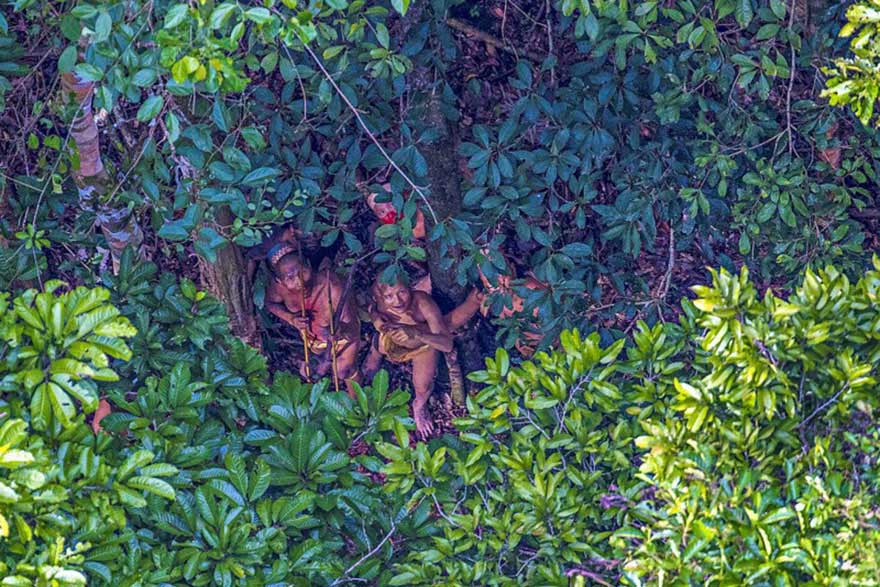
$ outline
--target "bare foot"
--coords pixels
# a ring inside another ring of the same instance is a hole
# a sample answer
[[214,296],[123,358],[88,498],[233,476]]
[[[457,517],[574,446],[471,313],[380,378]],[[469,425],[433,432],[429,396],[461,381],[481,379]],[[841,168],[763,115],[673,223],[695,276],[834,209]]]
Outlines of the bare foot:
[[417,437],[423,440],[428,438],[433,433],[434,429],[433,423],[427,414],[427,410],[426,406],[423,406],[419,409],[413,409],[413,415],[416,426]]

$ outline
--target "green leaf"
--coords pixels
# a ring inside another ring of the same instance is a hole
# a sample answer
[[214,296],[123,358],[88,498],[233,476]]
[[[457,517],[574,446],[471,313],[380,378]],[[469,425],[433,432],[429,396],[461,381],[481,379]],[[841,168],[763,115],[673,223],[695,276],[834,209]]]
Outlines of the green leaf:
[[172,76],[175,82],[182,83],[186,81],[189,75],[195,73],[199,68],[201,64],[195,57],[187,55],[176,62],[172,67]]
[[101,43],[108,40],[112,29],[112,19],[108,12],[102,11],[96,20],[94,41],[97,43]]
[[48,384],[44,383],[36,387],[31,399],[30,406],[31,422],[37,430],[43,430],[47,428],[52,417],[52,407],[49,393]]
[[131,337],[137,334],[137,331],[125,317],[120,317],[113,320],[103,322],[94,328],[95,335],[110,337]]
[[384,24],[379,23],[376,27],[376,31],[377,39],[382,47],[386,48],[386,49],[390,47],[390,37],[389,32],[387,28]]
[[194,247],[197,253],[211,263],[216,262],[218,251],[227,244],[227,241],[211,227],[204,227],[199,231],[197,240],[194,243]]
[[780,29],[780,25],[776,24],[764,24],[758,31],[756,35],[756,40],[761,41],[770,39],[775,37],[779,33]]
[[179,473],[178,467],[165,463],[157,463],[142,467],[140,472],[143,476],[152,477],[168,477],[176,475]]
[[60,386],[53,382],[42,384],[43,392],[47,394],[52,408],[52,412],[62,426],[66,428],[70,426],[76,414],[75,407],[70,397]]
[[159,115],[164,105],[164,97],[154,95],[148,98],[144,102],[139,109],[136,116],[137,120],[141,122],[149,122]]
[[243,178],[242,183],[249,186],[253,186],[277,177],[280,173],[278,169],[271,167],[261,167],[252,171]]
[[257,466],[252,478],[249,499],[253,501],[258,499],[265,494],[269,487],[271,482],[271,469],[262,458],[257,461]]
[[188,239],[190,235],[189,231],[184,228],[181,220],[175,220],[177,221],[168,222],[161,227],[157,234],[161,238],[172,241],[183,241]]
[[259,24],[266,24],[272,20],[272,16],[268,9],[261,7],[255,7],[247,10],[244,14],[247,19]]
[[164,24],[164,28],[167,29],[175,28],[186,20],[188,16],[188,6],[185,2],[174,6],[166,13]]
[[746,255],[751,252],[751,241],[747,232],[743,230],[740,235],[738,246],[740,254]]
[[68,45],[60,56],[58,62],[58,70],[62,73],[68,73],[73,71],[78,57],[77,49],[75,45]]
[[236,4],[225,2],[218,6],[213,10],[209,19],[209,26],[213,29],[218,29],[223,27],[232,13],[237,8]]
[[781,20],[785,17],[787,11],[786,6],[781,0],[770,0],[770,6],[771,10],[776,17]]
[[343,51],[346,47],[343,45],[337,45],[329,47],[324,50],[322,55],[325,60],[329,60],[336,56]]
[[124,504],[134,508],[142,508],[146,506],[147,502],[139,493],[121,485],[115,484],[114,489],[116,490],[121,502]]
[[165,124],[168,136],[168,140],[173,144],[176,143],[180,136],[181,132],[179,120],[177,116],[172,112],[167,112],[165,116]]
[[740,26],[744,28],[748,27],[754,16],[754,12],[752,7],[751,0],[736,0],[735,17]]
[[154,84],[158,76],[156,69],[152,68],[145,68],[138,71],[132,78],[132,83],[138,87],[145,88]]
[[226,132],[229,130],[228,114],[221,98],[217,97],[214,101],[212,108],[212,120],[219,130]]
[[237,505],[242,506],[246,505],[246,501],[245,499],[235,486],[228,482],[220,479],[213,479],[209,481],[207,485],[217,493],[217,495],[226,497]]
[[144,466],[152,462],[155,457],[154,453],[147,450],[138,450],[126,459],[122,466],[117,470],[117,480],[124,481],[136,468]]
[[78,78],[84,81],[90,81],[95,82],[103,80],[103,72],[92,64],[86,63],[82,63],[75,66],[74,70]]

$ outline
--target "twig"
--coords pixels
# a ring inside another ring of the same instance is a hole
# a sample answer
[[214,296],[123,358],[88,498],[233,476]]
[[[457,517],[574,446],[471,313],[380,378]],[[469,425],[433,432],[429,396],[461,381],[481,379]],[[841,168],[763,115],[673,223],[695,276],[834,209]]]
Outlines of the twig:
[[576,385],[571,390],[563,407],[554,435],[559,434],[565,427],[565,417],[569,406],[574,397],[581,389],[584,383],[588,381],[592,375],[593,369],[591,369],[588,373],[579,379]]
[[673,272],[675,264],[675,241],[674,230],[671,224],[669,226],[668,251],[668,256],[667,267],[664,275],[661,280],[657,295],[654,296],[658,302],[665,300],[671,285],[672,272]]
[[[551,20],[551,11],[550,0],[546,0],[546,17],[547,21],[546,28],[548,44],[548,55],[554,55],[555,51],[554,46],[552,28],[550,24]],[[555,86],[556,82],[555,70],[556,70],[555,66],[550,69],[551,79],[551,84]]]
[[[500,40],[498,38],[456,18],[447,18],[446,23],[449,27],[469,35],[487,44],[516,56],[518,55],[518,51]],[[531,61],[543,62],[545,57],[532,51],[527,51],[524,53]]]
[[635,303],[642,306],[630,322],[623,333],[628,334],[642,317],[647,306],[656,305],[661,320],[663,320],[660,304],[664,301],[668,293],[671,283],[671,279],[675,264],[675,242],[674,231],[671,225],[669,225],[668,259],[666,270],[658,285],[655,288],[656,294],[652,294],[651,299],[644,302],[639,302]]
[[127,171],[110,194],[110,196],[106,199],[111,202],[124,183],[127,181],[131,174],[140,162],[146,151],[148,141],[153,138],[153,134],[155,130],[155,126],[150,128],[150,129],[147,139],[143,142],[142,147]]
[[570,577],[575,576],[580,576],[585,577],[598,584],[607,587],[611,587],[611,585],[607,582],[598,574],[588,570],[581,568],[577,568],[571,570],[566,573],[566,576]]
[[851,387],[848,381],[838,392],[813,411],[808,417],[795,427],[795,429],[799,429],[803,428],[812,420],[832,404],[837,401],[838,398]]
[[[358,122],[373,143],[379,150],[383,156],[390,164],[404,179],[421,198],[428,210],[435,224],[439,224],[438,219],[429,201],[424,193],[393,160],[375,136],[369,129],[358,111],[341,90],[335,81],[326,69],[321,61],[308,45],[304,44],[303,46],[318,66],[322,73],[355,117]],[[293,58],[288,47],[282,44],[283,47],[289,59],[293,62]]]
[[[791,101],[796,70],[796,54],[794,44],[789,38],[791,64],[790,65],[790,74],[786,98],[786,119],[788,139],[788,150],[790,155],[794,154],[794,144],[792,126],[791,105]],[[788,29],[789,37],[793,35],[793,27],[795,7],[795,0],[792,0],[789,6],[789,13]]]
[[396,531],[397,527],[395,523],[392,521],[390,530],[376,546],[346,570],[341,577],[338,578],[331,583],[331,587],[341,584],[344,582],[352,580],[347,577],[367,560],[378,552],[391,538]]

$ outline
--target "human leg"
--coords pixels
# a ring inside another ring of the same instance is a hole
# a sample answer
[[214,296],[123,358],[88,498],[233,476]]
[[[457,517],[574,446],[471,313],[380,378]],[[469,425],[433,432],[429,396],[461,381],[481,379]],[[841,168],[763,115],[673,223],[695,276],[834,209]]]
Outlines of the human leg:
[[439,352],[433,349],[428,349],[412,358],[413,378],[413,384],[415,396],[413,403],[413,415],[419,437],[424,438],[430,435],[433,431],[433,423],[427,415],[427,403],[433,388],[436,375]]
[[340,349],[337,359],[338,378],[344,381],[349,395],[353,400],[355,396],[354,383],[360,383],[360,374],[357,368],[357,358],[360,345],[360,339],[349,343]]
[[361,370],[363,374],[364,380],[368,383],[372,382],[373,378],[381,366],[383,358],[378,345],[378,336],[373,336],[369,354],[365,360]]

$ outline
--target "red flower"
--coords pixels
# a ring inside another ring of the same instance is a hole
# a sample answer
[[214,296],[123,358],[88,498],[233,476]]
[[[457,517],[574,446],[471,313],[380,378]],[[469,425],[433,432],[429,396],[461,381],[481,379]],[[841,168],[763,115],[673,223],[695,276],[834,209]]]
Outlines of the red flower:
[[378,219],[384,224],[392,224],[396,223],[397,217],[396,211],[390,211]]

